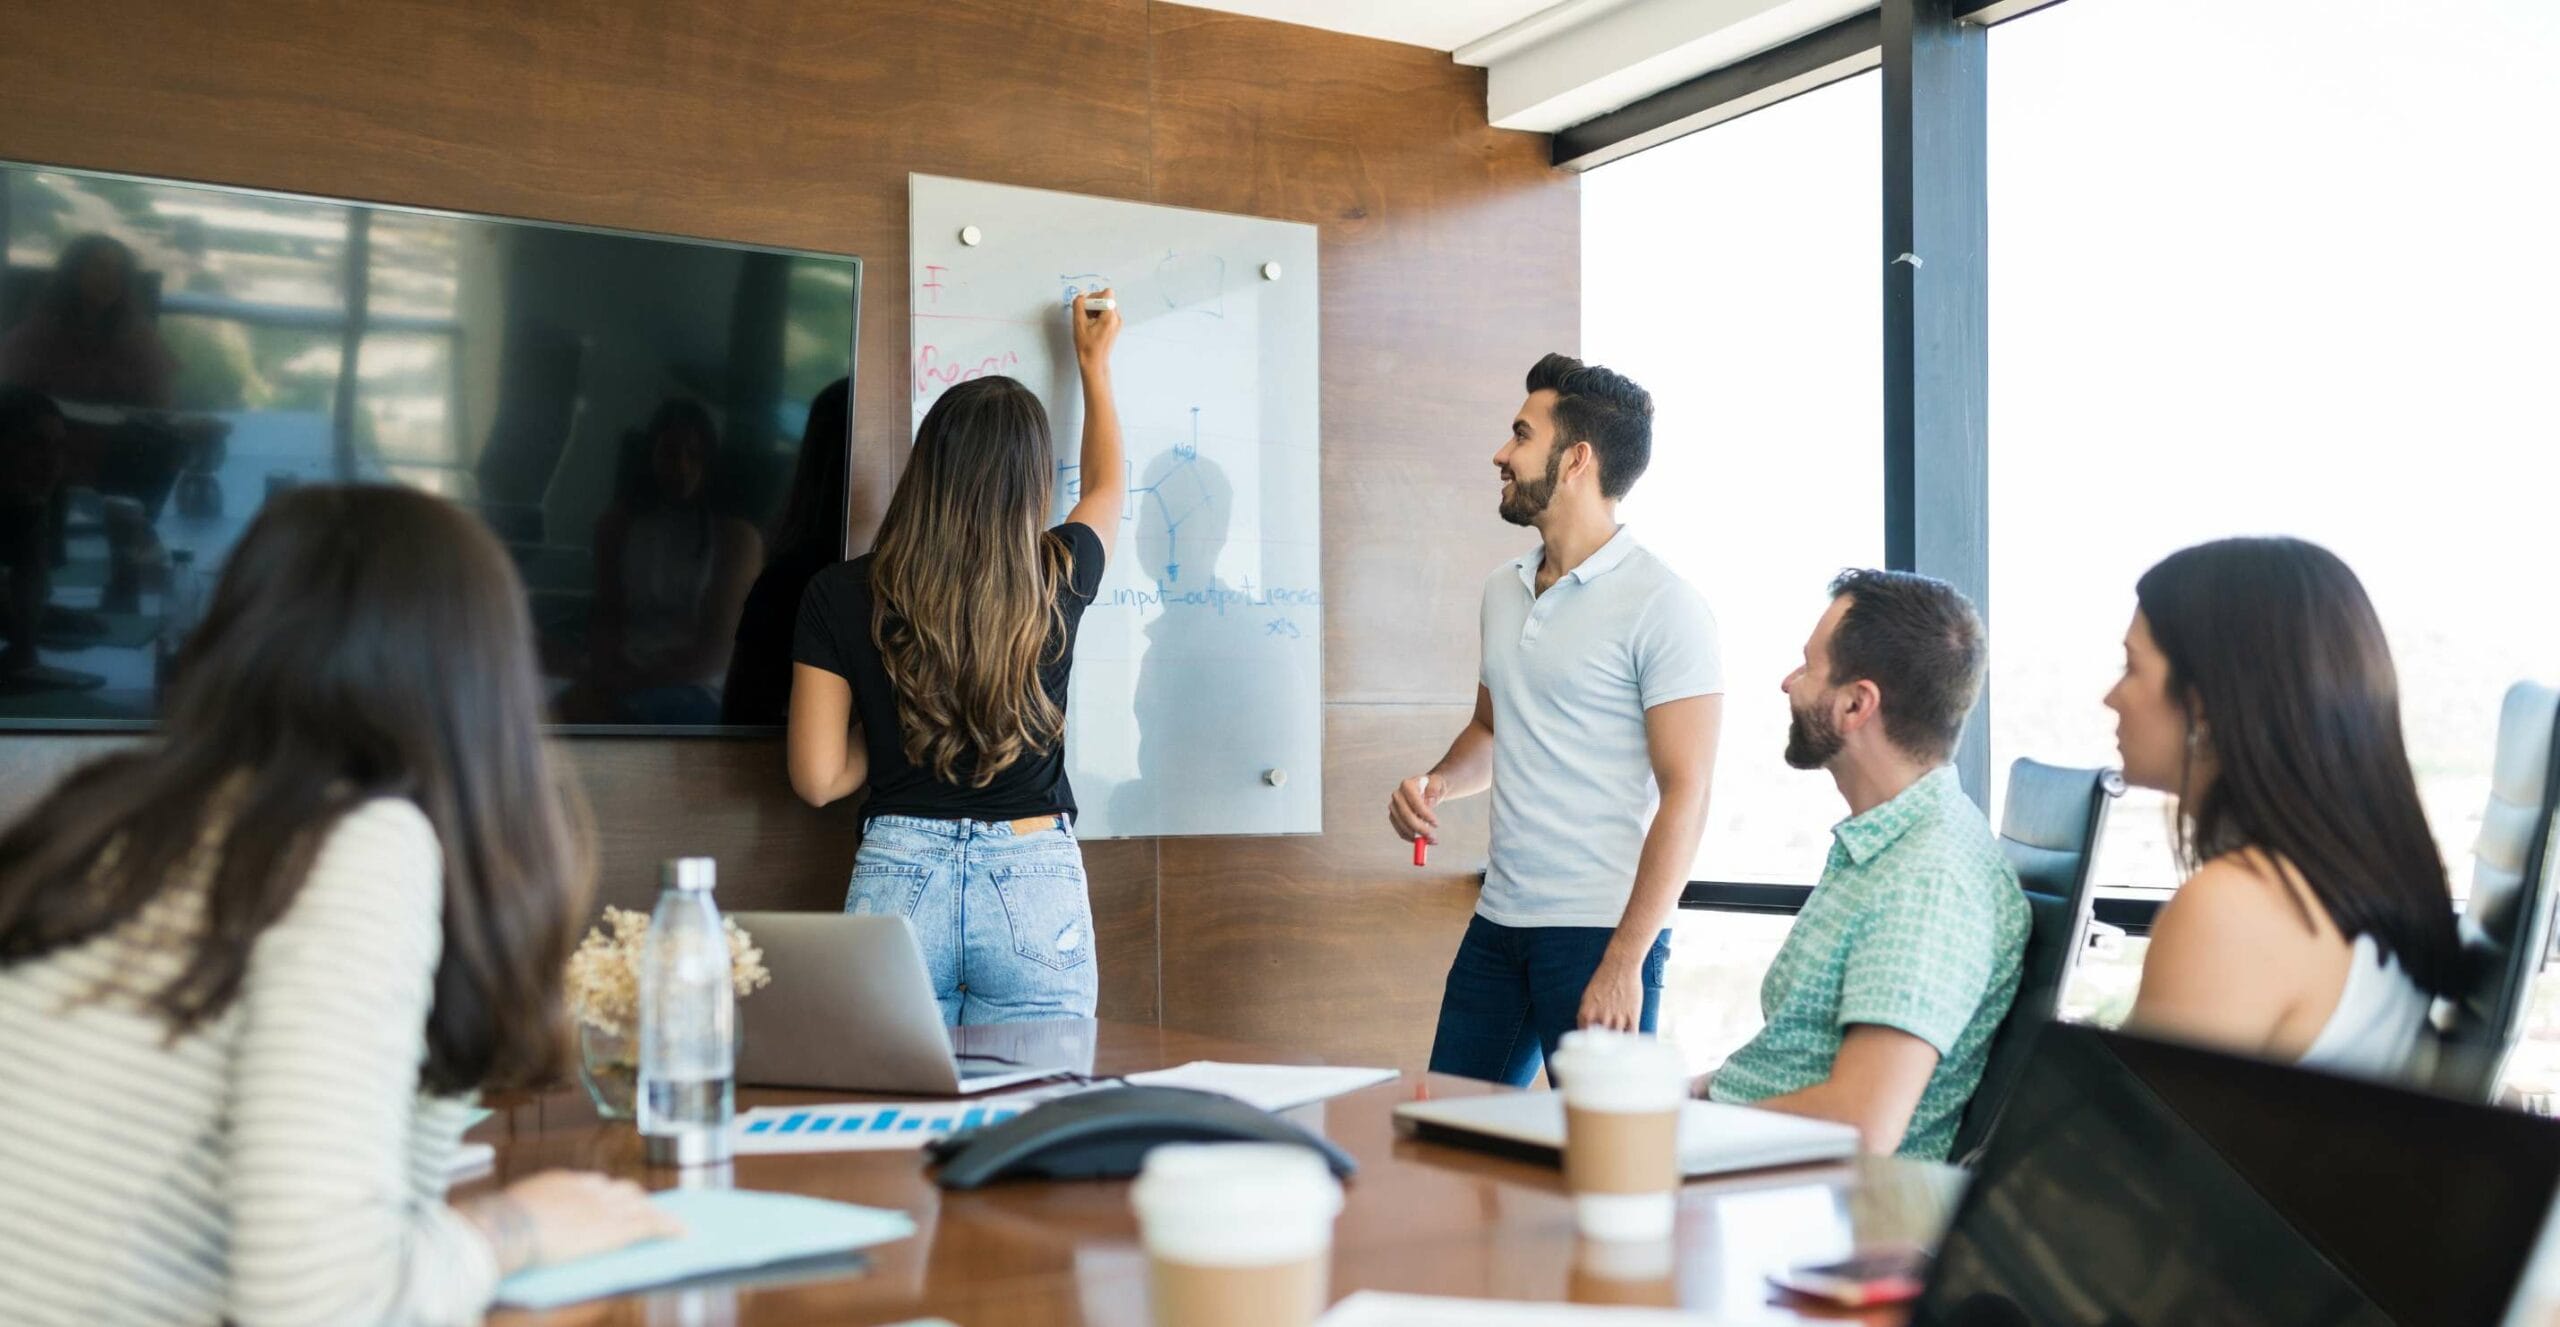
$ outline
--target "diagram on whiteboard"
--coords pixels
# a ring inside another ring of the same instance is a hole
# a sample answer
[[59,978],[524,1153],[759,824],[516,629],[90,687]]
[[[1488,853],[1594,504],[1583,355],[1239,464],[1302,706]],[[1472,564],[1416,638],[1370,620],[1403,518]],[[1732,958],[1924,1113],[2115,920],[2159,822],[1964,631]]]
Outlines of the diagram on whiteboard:
[[1316,231],[1312,226],[918,175],[911,179],[911,362],[915,421],[954,383],[999,373],[1023,381],[1048,407],[1056,454],[1055,516],[1062,519],[1080,495],[1081,398],[1066,329],[1067,310],[1078,293],[1113,288],[1125,323],[1113,361],[1129,494],[1101,591],[1082,621],[1068,709],[1069,763],[1085,837],[1317,832],[1321,827],[1322,668]]

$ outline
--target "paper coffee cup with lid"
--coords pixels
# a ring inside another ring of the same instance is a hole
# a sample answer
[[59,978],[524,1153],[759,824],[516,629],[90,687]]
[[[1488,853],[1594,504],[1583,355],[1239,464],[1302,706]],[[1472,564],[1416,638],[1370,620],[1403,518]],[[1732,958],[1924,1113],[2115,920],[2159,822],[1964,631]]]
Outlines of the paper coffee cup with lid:
[[1649,1035],[1590,1029],[1566,1034],[1548,1065],[1565,1105],[1567,1122],[1564,1167],[1580,1232],[1593,1240],[1659,1240],[1672,1230],[1681,1175],[1678,1157],[1679,1122],[1689,1083],[1685,1065],[1675,1046]]
[[1280,1143],[1165,1144],[1149,1152],[1130,1196],[1150,1266],[1150,1300],[1154,1327],[1309,1327],[1325,1309],[1334,1219],[1343,1206],[1342,1188],[1319,1153]]

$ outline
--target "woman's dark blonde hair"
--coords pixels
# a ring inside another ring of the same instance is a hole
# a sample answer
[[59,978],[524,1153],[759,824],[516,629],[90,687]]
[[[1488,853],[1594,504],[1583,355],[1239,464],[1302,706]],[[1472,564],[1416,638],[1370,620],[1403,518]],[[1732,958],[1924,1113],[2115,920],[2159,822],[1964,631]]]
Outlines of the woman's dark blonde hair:
[[993,376],[959,383],[936,401],[923,422],[883,522],[873,554],[874,636],[897,698],[904,756],[943,782],[983,788],[1019,757],[1051,748],[1062,736],[1065,716],[1041,685],[1039,671],[1064,646],[1057,592],[1069,573],[1068,549],[1045,531],[1053,478],[1049,420],[1036,396],[1012,378]]
[[564,969],[592,891],[591,852],[583,805],[556,774],[544,740],[535,651],[523,591],[504,549],[474,520],[444,500],[391,486],[301,488],[270,501],[229,556],[203,622],[178,651],[157,740],[82,768],[0,837],[0,967],[26,962],[117,928],[197,868],[200,839],[217,845],[197,934],[174,981],[144,996],[177,1035],[216,1017],[239,996],[256,941],[293,906],[327,833],[345,813],[381,796],[414,801],[434,829],[442,851],[442,947],[427,1021],[421,1087],[439,1093],[540,1086],[565,1064]]

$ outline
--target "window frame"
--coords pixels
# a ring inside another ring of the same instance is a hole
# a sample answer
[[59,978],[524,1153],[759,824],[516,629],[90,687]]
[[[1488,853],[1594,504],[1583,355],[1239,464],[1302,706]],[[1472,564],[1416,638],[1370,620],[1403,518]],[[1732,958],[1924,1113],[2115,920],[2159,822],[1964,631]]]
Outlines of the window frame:
[[[1884,530],[1887,567],[1939,575],[1965,592],[1989,619],[1988,333],[1987,29],[2062,0],[1885,0],[1881,5],[1567,129],[1554,135],[1550,160],[1561,169],[1587,170],[1880,68],[1884,75],[1882,277],[1884,285]],[[1785,915],[1798,911],[1812,887],[1713,880],[1691,880],[1679,901],[1683,909]],[[1990,696],[1987,689],[1969,723],[1956,763],[1969,796],[1988,805]],[[2158,899],[2101,898],[2101,917],[2134,933],[2147,933]]]

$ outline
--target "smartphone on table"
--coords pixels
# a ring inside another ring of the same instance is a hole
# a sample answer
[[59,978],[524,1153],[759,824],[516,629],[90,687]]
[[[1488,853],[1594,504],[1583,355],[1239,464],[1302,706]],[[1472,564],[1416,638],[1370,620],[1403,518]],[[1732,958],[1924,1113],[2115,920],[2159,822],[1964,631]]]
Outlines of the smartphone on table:
[[1899,1303],[1917,1298],[1923,1290],[1929,1266],[1928,1254],[1914,1247],[1865,1251],[1844,1260],[1797,1266],[1769,1277],[1773,1285],[1795,1294],[1853,1308]]

